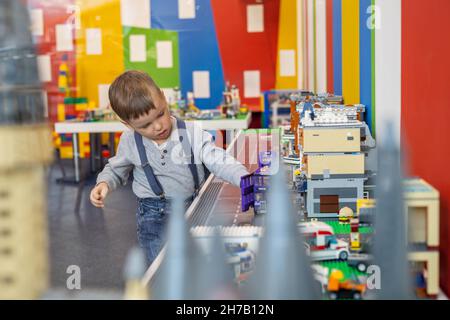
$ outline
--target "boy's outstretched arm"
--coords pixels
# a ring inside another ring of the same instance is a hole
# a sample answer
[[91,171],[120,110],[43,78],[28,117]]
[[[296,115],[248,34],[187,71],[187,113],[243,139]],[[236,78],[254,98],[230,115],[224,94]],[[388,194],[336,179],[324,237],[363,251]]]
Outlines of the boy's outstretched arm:
[[206,166],[211,173],[220,178],[238,187],[240,186],[241,177],[249,174],[244,165],[243,165],[232,156],[226,152],[223,148],[218,147],[215,145],[213,137],[209,132],[202,130],[201,136],[202,138],[201,142],[200,159]]
[[121,185],[126,185],[130,172],[134,166],[129,157],[132,146],[129,142],[129,132],[124,132],[119,142],[119,143],[116,155],[108,160],[108,162],[104,168],[99,174],[96,181],[96,185],[91,192],[91,200],[92,204],[98,207],[103,207],[104,203],[103,202],[107,194]]

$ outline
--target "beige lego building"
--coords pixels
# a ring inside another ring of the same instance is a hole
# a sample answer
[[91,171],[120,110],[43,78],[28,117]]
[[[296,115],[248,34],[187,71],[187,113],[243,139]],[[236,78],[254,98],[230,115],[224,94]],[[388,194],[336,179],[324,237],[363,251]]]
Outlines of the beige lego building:
[[46,205],[45,166],[51,162],[53,153],[50,127],[46,125],[24,125],[22,126],[0,126],[0,144],[2,148],[2,155],[0,159],[0,299],[38,299],[48,287],[48,241]]
[[364,162],[364,154],[360,153],[356,154],[335,154],[330,153],[326,154],[309,154],[307,158],[308,160],[308,170],[307,174],[308,178],[312,178],[316,175],[323,175],[326,170],[330,175],[353,175],[355,174],[364,175],[365,171]]
[[409,179],[404,182],[404,191],[405,209],[407,213],[408,239],[412,249],[409,254],[409,260],[417,264],[421,264],[425,271],[427,286],[426,291],[429,296],[437,296],[439,292],[439,253],[438,249],[439,243],[439,192],[422,179]]
[[324,152],[330,153],[331,152],[361,152],[361,131],[360,127],[344,127],[340,128],[336,127],[305,127],[303,130],[303,139],[302,143],[303,147],[303,152],[307,153]]

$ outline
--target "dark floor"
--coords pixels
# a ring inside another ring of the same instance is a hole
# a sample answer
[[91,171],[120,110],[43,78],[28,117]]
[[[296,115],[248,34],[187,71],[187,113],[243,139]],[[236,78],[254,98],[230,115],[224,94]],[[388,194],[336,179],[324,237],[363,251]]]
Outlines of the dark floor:
[[[68,267],[75,264],[81,268],[81,289],[104,289],[121,290],[124,285],[122,273],[126,255],[129,249],[137,243],[136,236],[136,224],[135,219],[136,199],[131,190],[130,184],[115,191],[108,197],[104,209],[98,209],[92,206],[89,201],[89,193],[95,183],[95,176],[91,176],[82,190],[82,195],[79,213],[75,213],[75,205],[79,186],[73,185],[57,184],[55,180],[63,175],[60,166],[54,165],[49,172],[48,183],[48,209],[50,237],[51,283],[51,288],[66,288],[66,282],[70,274],[66,273]],[[72,162],[66,162],[64,166],[69,176],[72,170]],[[88,168],[88,163],[82,163],[82,168]]]

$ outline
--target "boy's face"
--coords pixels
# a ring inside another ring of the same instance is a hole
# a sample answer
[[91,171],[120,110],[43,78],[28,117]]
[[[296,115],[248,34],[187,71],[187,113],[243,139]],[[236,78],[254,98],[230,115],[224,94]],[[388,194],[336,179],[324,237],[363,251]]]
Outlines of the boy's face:
[[162,92],[161,94],[155,94],[154,103],[156,108],[149,111],[147,114],[143,115],[136,119],[128,120],[127,125],[143,136],[156,142],[161,142],[167,140],[170,136],[172,129],[172,124],[168,107],[166,100]]

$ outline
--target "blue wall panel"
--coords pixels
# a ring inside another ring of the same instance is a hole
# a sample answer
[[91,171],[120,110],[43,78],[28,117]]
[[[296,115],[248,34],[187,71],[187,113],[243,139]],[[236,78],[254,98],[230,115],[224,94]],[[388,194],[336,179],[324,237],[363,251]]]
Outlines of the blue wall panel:
[[333,55],[334,77],[334,93],[338,95],[342,95],[342,0],[333,0]]
[[178,19],[178,0],[151,0],[151,28],[173,30],[179,32],[180,74],[182,94],[186,97],[186,91],[193,91],[193,79],[192,75],[193,71],[210,71],[210,89],[211,97],[208,99],[196,99],[195,101],[197,106],[202,109],[209,109],[217,107],[222,102],[222,93],[225,86],[224,75],[219,50],[212,10],[210,0],[196,0],[196,17],[193,19]]

